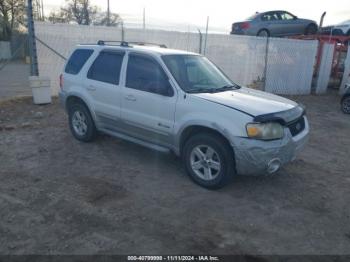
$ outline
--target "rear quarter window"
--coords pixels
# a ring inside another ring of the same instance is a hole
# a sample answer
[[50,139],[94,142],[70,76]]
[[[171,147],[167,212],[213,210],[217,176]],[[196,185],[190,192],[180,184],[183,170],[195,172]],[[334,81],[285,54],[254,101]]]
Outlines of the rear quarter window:
[[78,74],[86,62],[92,54],[93,52],[93,50],[89,49],[78,49],[76,50],[75,50],[69,59],[65,68],[65,73],[71,74],[75,75]]
[[119,85],[120,73],[124,56],[125,52],[115,52],[101,51],[99,55],[93,63],[88,72],[87,78],[97,81]]

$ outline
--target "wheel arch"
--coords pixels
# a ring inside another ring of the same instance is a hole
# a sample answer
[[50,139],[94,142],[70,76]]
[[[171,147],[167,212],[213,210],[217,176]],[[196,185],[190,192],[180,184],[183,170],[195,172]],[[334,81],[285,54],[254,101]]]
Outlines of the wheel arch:
[[316,34],[318,32],[319,28],[317,24],[313,22],[310,22],[310,24],[309,22],[305,28],[305,32],[306,34],[307,30],[310,26],[314,26],[316,30]]
[[228,145],[230,148],[233,155],[234,157],[234,151],[229,139],[224,133],[224,132],[215,128],[203,125],[194,124],[188,126],[183,129],[180,135],[179,140],[179,155],[182,155],[182,151],[186,142],[191,137],[196,134],[203,133],[207,133],[215,135],[219,137],[225,141]]
[[350,97],[350,93],[347,93],[343,95],[341,101],[341,105],[345,99],[349,97]]
[[69,106],[70,104],[77,103],[83,104],[89,111],[89,112],[93,119],[96,124],[96,116],[94,112],[90,106],[90,104],[82,97],[78,95],[74,94],[71,94],[66,97],[64,107],[65,105],[65,109],[68,113]]
[[264,27],[264,28],[259,29],[257,33],[257,36],[259,36],[259,33],[263,31],[266,31],[268,35],[269,38],[271,35],[271,33],[269,29]]

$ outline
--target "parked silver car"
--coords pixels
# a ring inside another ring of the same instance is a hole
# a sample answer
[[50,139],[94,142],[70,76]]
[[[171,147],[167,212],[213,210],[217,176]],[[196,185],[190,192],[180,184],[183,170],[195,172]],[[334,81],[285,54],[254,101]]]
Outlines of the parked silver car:
[[350,19],[345,21],[344,21],[336,25],[334,25],[323,27],[320,29],[320,33],[323,34],[329,35],[329,34],[333,35],[342,36],[350,36]]
[[271,94],[238,86],[225,76],[223,72],[206,58],[198,54],[164,48],[139,46],[123,42],[120,46],[107,45],[101,40],[98,45],[78,45],[71,55],[60,78],[60,98],[68,113],[71,132],[76,139],[87,142],[93,140],[99,131],[163,152],[173,151],[177,155],[182,157],[186,169],[190,177],[201,186],[209,188],[217,188],[225,185],[234,174],[247,175],[257,175],[276,172],[283,165],[293,160],[306,143],[309,131],[309,127],[304,108],[291,100]]
[[241,22],[237,22],[232,24],[232,29],[231,34],[249,35],[266,37],[271,36],[280,36],[293,35],[304,34],[309,35],[317,33],[318,27],[316,22],[312,20],[298,18],[298,17],[286,11],[278,10],[280,11],[272,11],[260,13],[257,13],[252,16]]

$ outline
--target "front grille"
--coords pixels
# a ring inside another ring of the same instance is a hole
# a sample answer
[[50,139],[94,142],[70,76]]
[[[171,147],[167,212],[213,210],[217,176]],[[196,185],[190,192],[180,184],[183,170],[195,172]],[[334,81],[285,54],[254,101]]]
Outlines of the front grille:
[[305,122],[304,117],[299,118],[299,119],[288,124],[287,125],[293,137],[294,136],[295,136],[302,132],[305,128]]

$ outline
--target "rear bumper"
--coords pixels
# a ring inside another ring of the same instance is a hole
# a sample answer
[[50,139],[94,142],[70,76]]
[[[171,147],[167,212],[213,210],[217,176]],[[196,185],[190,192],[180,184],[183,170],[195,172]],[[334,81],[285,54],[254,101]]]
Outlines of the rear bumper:
[[238,35],[245,35],[246,34],[245,31],[238,29],[239,30],[235,29],[237,30],[233,30],[229,33],[231,34]]
[[[309,125],[305,116],[305,129],[299,134],[293,137],[288,128],[285,128],[285,134],[283,139],[271,141],[263,141],[246,138],[235,138],[232,144],[235,153],[236,171],[238,175],[252,175],[254,176],[267,174],[276,172],[279,168],[295,159],[297,154],[303,149],[308,140],[309,132]],[[271,163],[275,164],[278,163],[279,167],[271,172]]]

